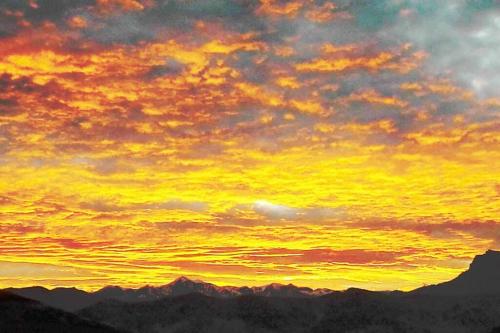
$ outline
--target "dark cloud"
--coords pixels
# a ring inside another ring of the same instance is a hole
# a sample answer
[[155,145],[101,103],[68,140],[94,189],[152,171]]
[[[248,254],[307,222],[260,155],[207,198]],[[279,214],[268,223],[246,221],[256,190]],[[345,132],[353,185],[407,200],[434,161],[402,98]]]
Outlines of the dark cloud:
[[31,93],[40,92],[41,86],[34,83],[31,78],[22,76],[15,78],[9,74],[2,74],[0,77],[0,91],[4,93],[15,91],[26,93]]
[[[204,1],[200,0],[190,1],[166,0],[155,2],[154,6],[148,7],[143,10],[130,12],[120,15],[115,15],[104,17],[80,9],[71,11],[75,13],[81,13],[90,17],[91,24],[83,30],[85,37],[104,43],[123,43],[132,44],[146,40],[173,38],[177,37],[179,32],[186,33],[194,29],[198,21],[220,24],[226,29],[241,33],[257,31],[265,31],[266,27],[265,22],[253,15],[254,9],[258,2],[242,0],[237,1],[221,0]],[[198,37],[192,34],[192,38]]]
[[92,6],[96,4],[96,0],[39,0],[31,2],[27,0],[5,0],[0,3],[0,35],[13,35],[23,28],[19,23],[19,20],[25,20],[35,26],[39,25],[45,22],[50,22],[61,25],[74,13],[88,10]]
[[147,79],[154,79],[159,77],[168,76],[172,76],[179,75],[184,69],[186,66],[174,59],[167,59],[164,65],[159,65],[151,67],[146,74]]

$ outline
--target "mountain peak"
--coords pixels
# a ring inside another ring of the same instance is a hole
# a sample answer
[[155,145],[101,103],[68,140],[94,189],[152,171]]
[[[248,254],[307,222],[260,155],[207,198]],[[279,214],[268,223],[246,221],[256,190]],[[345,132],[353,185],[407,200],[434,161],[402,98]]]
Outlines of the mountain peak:
[[279,289],[283,287],[285,287],[285,285],[280,283],[272,283],[267,285],[266,284],[265,288],[274,289]]
[[124,293],[125,289],[121,287],[112,285],[108,285],[110,286],[106,286],[98,290],[95,294],[101,295],[104,297],[113,297],[118,296]]
[[109,290],[123,290],[125,289],[119,286],[113,285],[109,285],[107,286],[106,286],[100,289],[100,291]]
[[181,276],[175,280],[179,282],[191,281],[192,281],[192,280],[185,276]]
[[475,257],[470,265],[469,270],[464,273],[465,274],[473,275],[482,280],[487,280],[493,278],[498,278],[500,281],[500,251],[487,250],[484,254]]
[[491,250],[487,250],[484,254],[475,256],[470,266],[471,270],[472,269],[479,266],[480,267],[495,267],[500,269],[500,251],[496,251],[489,249]]
[[439,284],[417,289],[416,292],[446,294],[454,294],[458,295],[469,294],[500,294],[500,284],[497,283],[500,281],[500,251],[488,250],[484,254],[476,256],[471,263],[468,270],[462,273],[453,280]]
[[170,285],[180,284],[191,283],[203,283],[200,281],[195,281],[185,276],[181,276],[171,282]]

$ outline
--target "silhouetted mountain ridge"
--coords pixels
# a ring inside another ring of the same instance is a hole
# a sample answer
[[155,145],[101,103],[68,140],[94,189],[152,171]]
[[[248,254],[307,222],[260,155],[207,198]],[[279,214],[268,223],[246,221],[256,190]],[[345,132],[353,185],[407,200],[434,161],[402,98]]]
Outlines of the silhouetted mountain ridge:
[[500,294],[500,251],[488,250],[486,253],[476,256],[471,263],[468,270],[462,273],[453,280],[435,285],[426,286],[412,291],[415,293],[449,295],[483,295]]
[[343,292],[336,292],[322,296],[305,298],[291,297],[275,297],[248,295],[224,298],[207,296],[197,293],[165,298],[154,301],[134,303],[112,300],[96,304],[78,312],[79,316],[120,328],[126,328],[135,333],[186,332],[209,333],[291,332],[300,333],[355,333],[491,333],[492,329],[500,324],[500,296],[494,297],[477,296],[469,297],[458,297],[371,292],[360,289],[351,289]]
[[91,321],[83,319],[74,314],[51,308],[44,305],[36,301],[17,295],[0,290],[0,332],[31,333],[35,332],[40,333],[68,332],[77,333],[118,333],[126,331],[116,329]]
[[[136,333],[185,332],[210,333],[254,332],[319,333],[323,332],[348,333],[358,332],[383,333],[496,333],[500,324],[500,296],[499,290],[500,251],[489,251],[484,254],[475,257],[468,270],[449,282],[417,289],[411,292],[392,291],[380,292],[351,288],[344,291],[334,291],[327,289],[314,289],[287,284],[274,283],[259,287],[220,287],[213,284],[181,277],[165,285],[157,287],[149,286],[135,289],[107,286],[91,294],[74,288],[57,288],[50,290],[40,287],[10,289],[20,294],[29,294],[43,299],[45,303],[66,307],[85,319]],[[20,297],[11,294],[4,296],[0,295],[0,303],[3,298]],[[55,318],[53,308],[46,315],[50,318]],[[67,317],[60,310],[58,316]],[[21,297],[23,302],[34,302]]]
[[128,302],[137,302],[150,301],[168,297],[197,293],[207,296],[224,298],[227,297],[234,297],[246,295],[251,295],[273,297],[312,297],[324,295],[333,291],[325,288],[319,289],[314,289],[306,287],[298,287],[292,284],[283,285],[285,284],[273,283],[265,286],[253,287],[216,286],[216,285],[198,280],[192,280],[184,276],[182,276],[167,284],[159,287],[150,286],[146,286],[136,289],[128,288],[124,288],[117,286],[107,286],[95,292],[87,292],[74,288],[57,288],[50,290],[43,287],[13,288],[6,289],[7,291],[36,300],[51,306],[69,311],[76,311],[80,309],[108,299],[113,299]]
[[[300,298],[320,296],[333,293],[333,290],[324,288],[314,289],[307,287],[299,287],[292,284],[281,284],[277,283],[256,287],[249,287],[219,286],[198,280],[193,280],[182,276],[169,283],[161,286],[146,286],[136,289],[113,286],[107,286],[95,292],[87,292],[74,288],[57,288],[50,290],[42,287],[12,288],[6,289],[7,291],[39,301],[48,305],[68,311],[76,311],[108,299],[114,299],[127,302],[137,302],[157,300],[162,298],[197,293],[212,297],[233,297],[249,295],[272,297],[296,297]],[[488,250],[485,254],[476,256],[470,265],[469,269],[450,281],[417,289],[412,292],[419,294],[464,295],[500,294],[500,251]],[[357,288],[350,288],[347,292],[354,292]]]

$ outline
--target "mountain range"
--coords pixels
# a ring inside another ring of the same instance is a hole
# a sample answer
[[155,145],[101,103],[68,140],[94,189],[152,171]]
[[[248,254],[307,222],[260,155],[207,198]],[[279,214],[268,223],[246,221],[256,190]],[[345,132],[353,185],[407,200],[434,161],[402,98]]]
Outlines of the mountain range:
[[183,276],[165,285],[157,287],[151,286],[145,286],[137,289],[123,288],[116,286],[108,286],[94,292],[87,292],[74,288],[57,288],[50,290],[43,287],[11,288],[4,289],[5,291],[42,302],[53,307],[69,311],[76,311],[85,307],[95,304],[104,300],[112,299],[131,303],[157,300],[170,296],[177,296],[196,293],[212,297],[225,298],[249,295],[271,297],[313,297],[323,295],[334,292],[329,289],[313,289],[306,287],[298,287],[292,284],[285,285],[276,283],[258,287],[244,287],[224,286],[220,287],[213,284],[197,280],[192,280]]
[[[258,287],[220,287],[213,284],[181,277],[170,283],[159,287],[148,286],[132,289],[110,286],[91,293],[73,288],[57,288],[50,290],[40,287],[5,289],[2,294],[21,298],[24,302],[17,302],[17,307],[42,307],[46,314],[37,316],[42,317],[80,318],[85,323],[99,323],[103,325],[96,328],[96,332],[111,327],[121,332],[146,333],[175,332],[315,332],[382,332],[497,333],[500,326],[500,252],[489,250],[485,254],[476,256],[467,270],[451,281],[424,287],[408,292],[374,292],[355,288],[339,291],[275,284]],[[0,299],[0,310],[5,302]],[[7,312],[7,317],[12,316],[12,312]]]

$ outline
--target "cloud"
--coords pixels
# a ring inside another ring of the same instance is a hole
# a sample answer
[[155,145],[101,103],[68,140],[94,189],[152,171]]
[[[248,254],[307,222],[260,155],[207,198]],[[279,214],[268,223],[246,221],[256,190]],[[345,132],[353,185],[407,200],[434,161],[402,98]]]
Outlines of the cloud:
[[275,204],[265,200],[258,200],[253,203],[252,208],[256,213],[271,219],[295,220],[299,219],[310,220],[319,220],[331,218],[337,218],[344,215],[345,212],[343,208],[339,207],[324,207],[302,208],[296,208],[283,205]]
[[426,64],[429,73],[449,74],[464,86],[476,92],[479,97],[483,98],[500,95],[500,81],[493,73],[500,71],[500,61],[497,56],[500,51],[500,8],[496,2],[479,0],[475,1],[452,0],[445,3],[440,1],[401,1],[385,0],[371,3],[366,1],[351,4],[349,8],[356,16],[358,23],[367,29],[378,29],[377,36],[383,42],[410,42],[418,48],[424,50],[430,55]]
[[293,219],[298,217],[299,210],[285,206],[281,205],[274,204],[264,200],[257,200],[253,205],[253,209],[258,213],[267,217],[274,219]]
[[81,277],[83,274],[87,276],[95,276],[97,275],[88,270],[75,267],[48,264],[24,262],[20,262],[0,261],[0,270],[1,272],[0,279],[27,279],[31,278],[42,279],[51,279],[58,278],[56,279],[76,278]]
[[167,59],[163,65],[156,65],[151,67],[146,74],[148,78],[153,79],[160,77],[173,75],[174,76],[180,74],[185,67],[182,63],[174,59]]
[[299,263],[316,264],[329,263],[357,265],[376,264],[381,264],[385,265],[392,264],[402,264],[405,260],[400,257],[411,254],[413,250],[406,250],[400,253],[389,251],[369,251],[361,249],[350,249],[338,250],[327,248],[320,248],[304,250],[298,249],[285,249],[275,248],[252,252],[251,254],[240,256],[244,259],[266,262],[277,262],[282,264],[286,263],[290,264]]
[[[36,223],[27,221],[22,223],[0,223],[0,234],[18,234],[20,235],[32,233],[41,233],[45,231],[45,226],[41,223]],[[0,206],[2,203],[2,198],[0,198]]]
[[47,22],[58,24],[62,24],[72,12],[77,11],[86,10],[95,4],[95,0],[76,0],[72,1],[60,0],[40,0],[28,1],[6,0],[0,4],[0,35],[14,35],[28,25],[36,26],[41,25]]
[[[0,130],[0,252],[23,261],[41,261],[64,267],[78,264],[102,275],[104,280],[92,283],[84,272],[81,284],[89,287],[104,283],[163,283],[166,275],[195,271],[208,276],[221,272],[220,281],[235,279],[243,283],[281,278],[280,274],[301,275],[307,283],[332,284],[393,287],[396,279],[404,289],[418,285],[432,273],[432,279],[453,277],[458,269],[442,258],[460,258],[461,269],[480,250],[498,243],[498,186],[491,179],[498,179],[500,102],[497,79],[498,5],[491,1],[344,0],[332,1],[129,0],[25,1],[4,0],[0,6]],[[332,279],[341,266],[342,279]],[[249,276],[235,278],[243,270]],[[411,251],[400,250],[411,243]],[[78,251],[78,258],[66,255]]]
[[382,221],[374,219],[373,221],[356,222],[356,225],[374,229],[393,230],[408,230],[438,238],[446,238],[451,239],[455,238],[458,234],[465,233],[477,238],[490,240],[496,247],[500,241],[500,222],[495,220],[477,221],[445,221],[438,223],[430,223],[419,220],[414,221],[402,220],[398,221],[382,220]]
[[197,212],[201,212],[206,211],[208,207],[207,203],[203,202],[191,201],[185,201],[177,199],[175,200],[171,200],[164,202],[154,203],[140,204],[135,207],[140,207],[146,209],[151,209],[180,210],[185,210]]
[[138,210],[181,210],[197,212],[205,212],[208,208],[207,202],[187,201],[176,199],[159,202],[147,202],[141,203],[123,204],[116,200],[109,200],[103,199],[101,200],[97,200],[90,202],[83,202],[79,204],[80,208],[87,209],[97,212],[124,212]]

